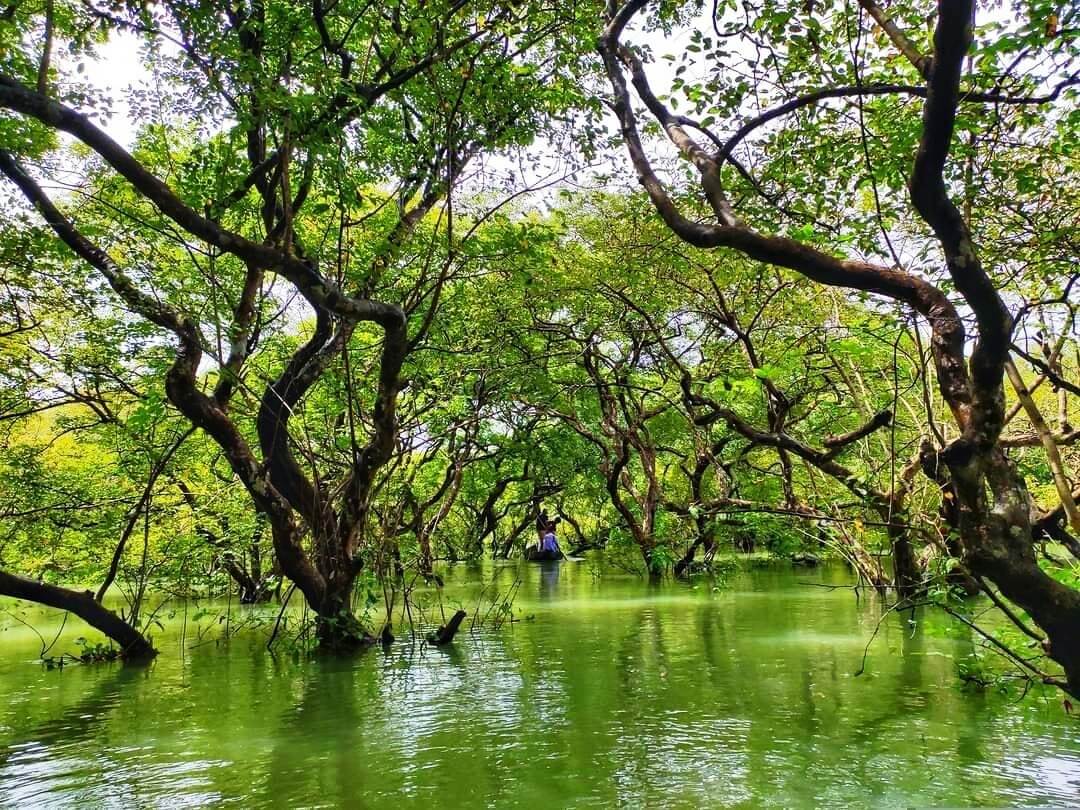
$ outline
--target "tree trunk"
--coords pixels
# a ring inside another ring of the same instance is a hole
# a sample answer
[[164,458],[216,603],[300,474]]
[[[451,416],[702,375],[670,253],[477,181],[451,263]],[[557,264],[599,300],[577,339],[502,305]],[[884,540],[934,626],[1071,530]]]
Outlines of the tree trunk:
[[[1080,593],[1051,577],[1038,564],[1030,519],[1031,501],[1022,477],[1001,451],[995,448],[985,458],[975,457],[963,465],[951,466],[959,507],[960,534],[966,560],[974,573],[996,584],[1004,596],[1025,610],[1047,635],[1043,650],[1065,671],[1068,691],[1075,697],[1080,696]],[[992,503],[986,497],[988,487],[993,497]]]
[[698,548],[704,547],[706,564],[711,558],[711,553],[715,552],[715,541],[710,523],[710,518],[703,513],[695,516],[696,535],[694,540],[681,559],[676,562],[674,568],[674,574],[676,578],[682,578],[693,565]]
[[512,530],[506,538],[499,553],[500,558],[509,560],[515,541],[532,521],[532,518],[527,516]]
[[352,607],[352,588],[355,577],[344,577],[332,588],[328,587],[327,592],[317,611],[316,620],[317,637],[321,647],[329,650],[348,651],[374,643],[377,639],[370,635],[355,616]]
[[1080,594],[1054,579],[1039,567],[1032,549],[1021,553],[1012,537],[999,532],[1009,529],[993,520],[986,528],[985,536],[1000,550],[1009,549],[1005,554],[981,551],[972,558],[972,569],[996,584],[1003,595],[1026,611],[1046,634],[1047,639],[1043,644],[1044,651],[1064,669],[1068,693],[1080,699],[1080,637],[1075,630],[1080,624]]
[[0,594],[37,603],[72,612],[117,643],[121,649],[121,655],[126,659],[152,658],[156,653],[150,642],[133,626],[95,600],[93,593],[89,591],[82,592],[0,571]]
[[922,579],[918,561],[913,549],[906,529],[902,527],[896,528],[890,526],[889,533],[891,544],[893,567],[893,580],[899,598],[909,599],[917,594],[922,587]]
[[912,599],[923,587],[922,574],[917,557],[910,540],[910,531],[906,524],[907,516],[901,504],[895,504],[898,508],[886,504],[885,508],[879,508],[879,514],[887,526],[887,533],[890,543],[893,571],[893,584],[900,599]]

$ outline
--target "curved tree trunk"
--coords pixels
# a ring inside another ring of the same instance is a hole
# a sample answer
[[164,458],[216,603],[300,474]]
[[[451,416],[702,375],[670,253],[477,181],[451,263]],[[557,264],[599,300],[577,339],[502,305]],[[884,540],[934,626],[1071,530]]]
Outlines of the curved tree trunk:
[[[974,458],[963,467],[953,467],[953,480],[959,506],[960,535],[965,559],[974,573],[995,583],[1003,595],[1026,611],[1045,632],[1044,651],[1064,669],[1069,693],[1080,697],[1080,635],[1076,632],[1080,624],[1080,592],[1054,579],[1039,566],[1036,556],[1030,517],[1030,498],[1023,480],[1013,464],[999,449],[984,458]],[[994,500],[987,499],[987,488]]]
[[516,541],[532,522],[531,516],[526,516],[522,521],[518,523],[505,539],[499,552],[499,557],[503,559],[509,559]]
[[92,592],[75,590],[34,580],[6,572],[0,571],[0,594],[37,603],[72,612],[93,627],[103,633],[120,646],[122,658],[133,659],[154,657],[156,651],[148,640],[138,630],[116,614],[96,601]]
[[[902,267],[838,258],[791,238],[764,234],[744,225],[734,212],[720,182],[720,162],[730,155],[729,147],[714,155],[701,146],[650,87],[641,58],[619,40],[631,20],[648,5],[644,0],[629,0],[623,5],[610,5],[599,47],[615,98],[612,106],[637,175],[665,224],[684,241],[700,248],[728,248],[754,259],[792,269],[807,278],[826,285],[882,295],[912,308],[925,318],[932,331],[931,346],[938,386],[960,432],[940,453],[934,466],[948,468],[950,483],[945,495],[955,499],[961,558],[976,573],[996,584],[1005,597],[1026,610],[1047,635],[1046,652],[1065,669],[1067,691],[1080,696],[1080,592],[1052,578],[1038,566],[1033,545],[1030,501],[1023,480],[1004,454],[1000,438],[1005,422],[1004,384],[1015,324],[991,274],[983,268],[969,224],[950,196],[945,177],[961,94],[961,75],[973,41],[974,0],[938,2],[931,54],[922,54],[873,0],[858,0],[926,81],[921,133],[908,183],[912,206],[933,232],[943,255],[952,287],[974,314],[978,335],[969,352],[965,323],[947,290]],[[701,194],[716,215],[716,223],[686,217],[651,165],[641,137],[627,82],[627,71],[638,96],[672,142],[700,173]]]

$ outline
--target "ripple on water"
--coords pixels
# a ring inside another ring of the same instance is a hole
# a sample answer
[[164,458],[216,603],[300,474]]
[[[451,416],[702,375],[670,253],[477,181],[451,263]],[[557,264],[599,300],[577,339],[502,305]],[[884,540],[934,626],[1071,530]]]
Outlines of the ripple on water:
[[[449,650],[426,650],[406,644],[348,659],[270,657],[259,635],[178,652],[176,628],[168,624],[158,641],[164,651],[149,669],[71,668],[61,673],[22,663],[36,652],[36,639],[0,649],[0,806],[92,807],[297,806],[503,807],[726,806],[816,807],[860,802],[877,806],[1068,803],[1080,793],[1080,739],[1056,701],[1019,703],[956,689],[954,655],[970,653],[972,639],[945,637],[940,617],[926,616],[916,625],[888,616],[867,655],[865,675],[854,677],[882,613],[869,599],[856,602],[848,592],[798,586],[796,580],[819,576],[842,584],[842,572],[752,571],[738,576],[729,592],[594,575],[580,564],[540,574],[537,568],[491,568],[502,592],[520,575],[519,615],[536,619],[462,635]],[[446,603],[474,604],[480,587],[473,580],[449,576]]]

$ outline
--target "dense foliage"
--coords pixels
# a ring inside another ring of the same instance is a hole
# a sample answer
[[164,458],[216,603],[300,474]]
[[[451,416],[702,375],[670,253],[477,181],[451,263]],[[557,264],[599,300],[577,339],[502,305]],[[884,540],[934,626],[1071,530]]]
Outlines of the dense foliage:
[[[989,5],[968,26],[970,3],[813,2],[681,4],[441,3],[68,3],[14,3],[0,13],[0,163],[7,214],[0,226],[0,377],[1,592],[71,609],[130,649],[150,650],[142,628],[148,589],[184,595],[227,587],[256,602],[295,586],[315,613],[324,645],[354,645],[370,636],[353,611],[356,589],[380,588],[389,608],[420,578],[437,583],[442,562],[522,554],[541,507],[562,518],[562,544],[652,576],[690,576],[719,564],[729,550],[840,556],[891,602],[932,600],[968,620],[963,596],[984,591],[1016,628],[997,642],[1023,674],[1080,690],[1078,454],[1077,92],[1079,14],[1039,1]],[[140,40],[147,74],[129,99],[138,129],[130,149],[106,135],[110,101],[86,79],[119,34]],[[114,585],[127,598],[120,631],[101,602]],[[1011,650],[1035,639],[1039,656]]]

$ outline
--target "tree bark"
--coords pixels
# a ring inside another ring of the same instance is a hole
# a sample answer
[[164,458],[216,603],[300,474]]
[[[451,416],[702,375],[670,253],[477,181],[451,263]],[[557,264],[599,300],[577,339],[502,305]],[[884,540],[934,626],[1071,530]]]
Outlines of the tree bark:
[[122,657],[126,659],[136,659],[152,657],[157,654],[151,643],[133,626],[98,602],[91,591],[79,591],[34,580],[6,572],[0,571],[0,594],[46,605],[73,613],[117,643],[121,650]]
[[352,592],[355,575],[343,574],[328,587],[325,597],[317,607],[316,614],[316,632],[321,648],[333,651],[349,651],[374,643],[377,639],[368,633],[355,616],[352,603]]
[[[925,317],[932,330],[931,348],[939,387],[961,434],[934,458],[934,470],[948,469],[948,485],[943,491],[956,518],[962,557],[974,573],[998,585],[1003,595],[1026,610],[1047,633],[1046,652],[1065,669],[1068,691],[1080,697],[1080,592],[1054,580],[1039,568],[1034,552],[1031,502],[1021,477],[1002,452],[1001,433],[1005,423],[1004,382],[1015,322],[981,263],[968,223],[949,195],[944,176],[954,134],[963,65],[973,42],[974,0],[939,0],[931,56],[920,54],[894,23],[872,0],[860,0],[904,55],[918,68],[927,86],[920,138],[909,180],[910,202],[938,240],[952,284],[974,315],[979,334],[968,355],[965,327],[955,304],[943,290],[917,274],[899,268],[837,258],[795,240],[760,233],[740,223],[723,193],[718,160],[688,135],[683,118],[673,115],[651,90],[639,55],[619,41],[625,28],[647,5],[647,0],[628,0],[625,4],[608,6],[607,24],[598,44],[615,97],[612,105],[634,168],[660,217],[681,240],[701,248],[729,248],[757,260],[791,269],[821,284],[883,295],[908,306]],[[627,83],[626,70],[639,96],[670,140],[699,172],[701,193],[716,215],[716,224],[686,217],[653,169],[642,142]]]
[[438,647],[450,643],[456,635],[461,624],[468,614],[463,610],[458,610],[447,624],[439,627],[437,631],[430,633],[427,638],[428,643]]

